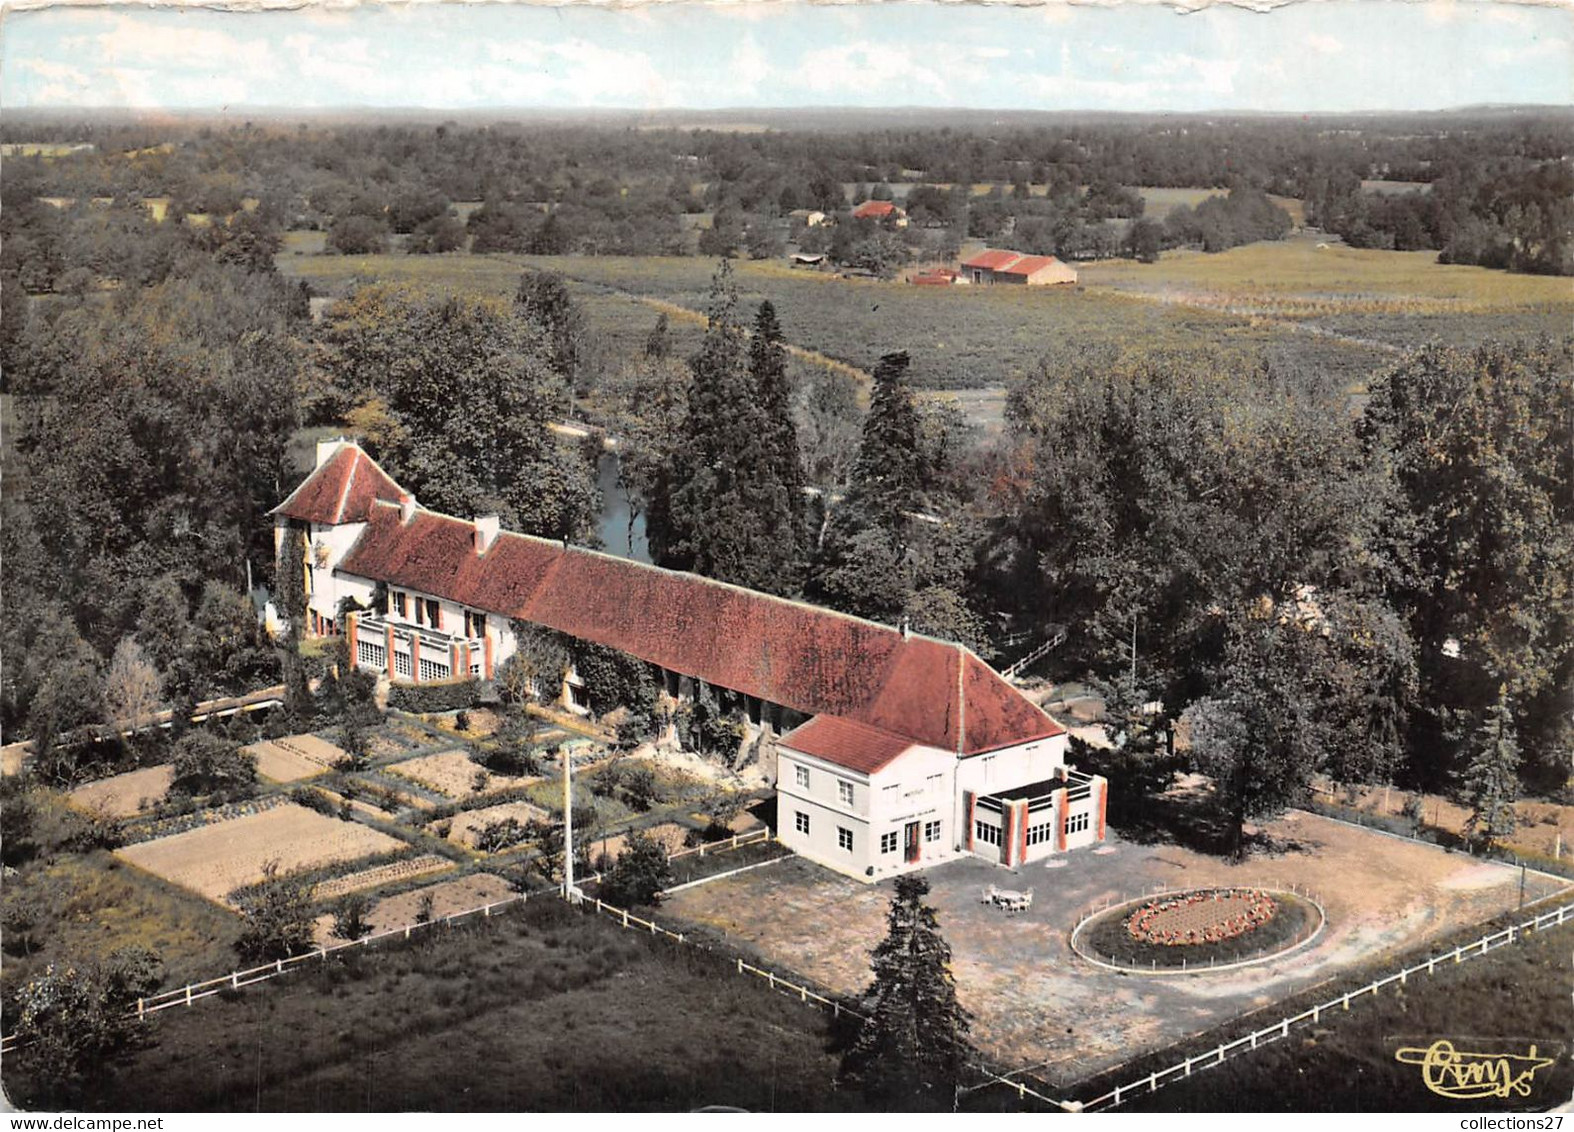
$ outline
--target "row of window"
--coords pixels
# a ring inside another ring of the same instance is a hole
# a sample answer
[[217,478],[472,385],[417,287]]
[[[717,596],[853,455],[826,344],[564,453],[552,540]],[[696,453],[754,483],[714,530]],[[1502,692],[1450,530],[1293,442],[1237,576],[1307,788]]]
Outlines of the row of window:
[[[838,798],[841,804],[849,806],[854,805],[854,784],[848,781],[837,779]],[[809,768],[800,765],[795,767],[795,780],[798,787],[808,789],[811,781]]]
[[[1051,841],[1054,834],[1053,825],[1050,821],[1027,826],[1025,841],[1027,846],[1031,847]],[[1002,830],[998,827],[976,820],[975,825],[975,842],[997,846],[1001,844]],[[1066,824],[1067,835],[1083,832],[1089,828],[1090,816],[1086,811],[1068,816]]]
[[[900,834],[896,831],[881,834],[880,848],[882,854],[897,852],[900,841]],[[851,852],[854,846],[854,832],[849,828],[837,826],[838,848]],[[938,842],[941,837],[941,822],[936,820],[925,823],[923,832],[924,840],[929,843]],[[809,835],[811,827],[810,815],[802,811],[795,811],[795,828],[798,833]]]
[[[441,602],[436,599],[422,598],[406,592],[394,590],[389,593],[390,611],[402,619],[412,620],[418,626],[425,626],[439,631],[443,630]],[[471,638],[484,638],[486,631],[486,612],[463,610],[464,636]]]

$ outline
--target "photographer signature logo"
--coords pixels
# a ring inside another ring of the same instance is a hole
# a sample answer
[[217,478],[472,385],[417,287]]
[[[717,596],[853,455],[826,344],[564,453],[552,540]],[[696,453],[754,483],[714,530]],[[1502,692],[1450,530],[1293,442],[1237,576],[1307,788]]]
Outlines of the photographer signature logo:
[[[1444,1038],[1425,1046],[1405,1046],[1395,1050],[1395,1058],[1400,1063],[1420,1066],[1423,1081],[1427,1089],[1439,1096],[1459,1100],[1524,1098],[1530,1096],[1537,1071],[1555,1064],[1556,1057],[1539,1056],[1537,1044],[1530,1044],[1524,1053],[1459,1049],[1452,1040]],[[1479,1044],[1490,1044],[1484,1039],[1478,1039]]]

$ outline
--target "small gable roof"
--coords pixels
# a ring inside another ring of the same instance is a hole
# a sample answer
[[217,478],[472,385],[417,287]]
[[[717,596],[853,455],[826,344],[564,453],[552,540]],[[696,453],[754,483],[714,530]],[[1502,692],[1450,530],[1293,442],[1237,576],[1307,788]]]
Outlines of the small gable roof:
[[780,741],[784,747],[866,775],[872,775],[888,765],[914,745],[909,739],[883,730],[838,717],[822,715],[814,718],[785,735]]
[[851,214],[856,218],[862,219],[869,218],[883,218],[893,214],[898,210],[893,201],[869,200],[857,206]]
[[344,442],[297,487],[272,513],[300,521],[331,525],[366,521],[373,505],[378,502],[396,503],[407,493],[373,460],[353,442]]

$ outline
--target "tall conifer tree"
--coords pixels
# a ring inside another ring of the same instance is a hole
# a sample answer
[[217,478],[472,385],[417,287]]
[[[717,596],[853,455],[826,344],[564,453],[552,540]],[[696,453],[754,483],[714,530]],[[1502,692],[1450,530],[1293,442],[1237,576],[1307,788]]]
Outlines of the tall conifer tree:
[[1517,827],[1515,804],[1519,789],[1518,771],[1521,757],[1516,735],[1513,713],[1506,689],[1500,688],[1498,699],[1476,733],[1472,758],[1464,773],[1466,791],[1471,801],[1471,812],[1466,830],[1472,843],[1479,848],[1488,848],[1510,836]]
[[950,966],[951,950],[940,933],[935,910],[924,901],[930,887],[922,875],[910,874],[897,878],[888,916],[888,935],[871,954],[874,980],[864,998],[870,1009],[857,1039],[842,1058],[841,1077],[862,1087],[867,1099],[885,1108],[951,1110],[971,1051],[966,1038],[970,1024],[968,1013],[959,1003]]
[[773,558],[776,576],[768,588],[781,593],[795,588],[798,560],[804,540],[803,479],[796,428],[792,416],[783,335],[772,304],[766,299],[759,307],[750,344],[750,374],[765,428],[759,440],[764,451],[759,486],[762,506],[767,508],[779,542],[779,551]]

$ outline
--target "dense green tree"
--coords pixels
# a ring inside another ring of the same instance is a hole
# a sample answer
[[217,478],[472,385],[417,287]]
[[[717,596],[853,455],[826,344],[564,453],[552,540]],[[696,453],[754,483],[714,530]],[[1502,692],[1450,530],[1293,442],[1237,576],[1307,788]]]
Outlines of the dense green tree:
[[1374,383],[1361,430],[1371,453],[1390,464],[1403,495],[1407,525],[1388,532],[1389,553],[1413,566],[1395,590],[1417,646],[1421,691],[1415,770],[1426,781],[1439,784],[1453,768],[1463,735],[1458,721],[1477,717],[1495,702],[1500,685],[1507,688],[1530,780],[1555,788],[1569,775],[1567,705],[1574,693],[1574,450],[1574,339],[1553,343],[1486,344],[1470,349],[1427,348],[1406,359]]
[[971,1020],[957,999],[949,947],[941,935],[935,910],[926,901],[930,885],[920,874],[898,876],[888,915],[888,935],[872,952],[873,981],[864,996],[866,1018],[854,1043],[843,1056],[841,1078],[861,1088],[867,1100],[882,1109],[952,1111],[972,1053],[967,1038]]
[[782,522],[776,536],[784,543],[776,560],[781,572],[767,587],[774,592],[788,592],[796,587],[797,562],[804,540],[803,479],[797,432],[792,412],[783,335],[772,304],[767,300],[759,306],[750,340],[749,371],[764,430],[758,441],[764,451],[758,495],[762,506]]
[[171,793],[192,796],[206,796],[218,794],[237,796],[249,790],[256,780],[256,757],[243,751],[238,744],[206,730],[188,732],[175,743],[172,762],[173,778],[169,789]]
[[25,1079],[36,1092],[31,1096],[11,1095],[29,1108],[69,1107],[86,1077],[103,1075],[119,1056],[136,1047],[142,1038],[142,1024],[135,1016],[136,1001],[157,989],[163,967],[157,955],[142,948],[123,948],[104,958],[59,968],[52,965],[17,991],[16,1051],[8,1056],[17,1058],[26,1070]]
[[329,387],[362,408],[357,423],[373,423],[379,440],[367,442],[389,472],[432,509],[465,516],[498,510],[506,527],[552,538],[583,539],[593,528],[596,495],[591,470],[579,452],[558,444],[547,427],[567,405],[568,391],[563,376],[552,369],[552,348],[539,327],[501,302],[489,299],[434,296],[408,287],[368,286],[335,305],[322,330],[321,366]]
[[[792,517],[797,501],[790,498],[790,487],[780,482],[775,446],[760,441],[786,424],[767,420],[737,317],[737,299],[730,266],[723,260],[713,281],[705,339],[691,363],[693,375],[682,434],[672,458],[672,488],[665,507],[652,508],[647,520],[653,554],[661,564],[753,588],[780,591],[789,588],[796,556]],[[771,361],[771,350],[761,347],[761,362]]]
[[852,482],[864,503],[886,521],[897,513],[918,508],[923,475],[920,463],[920,418],[905,376],[911,360],[905,351],[882,356],[874,371],[870,407],[864,421]]
[[515,306],[519,313],[537,326],[545,337],[548,363],[569,389],[577,389],[587,334],[583,308],[570,292],[566,281],[560,273],[549,271],[530,271],[522,276],[515,297]]

